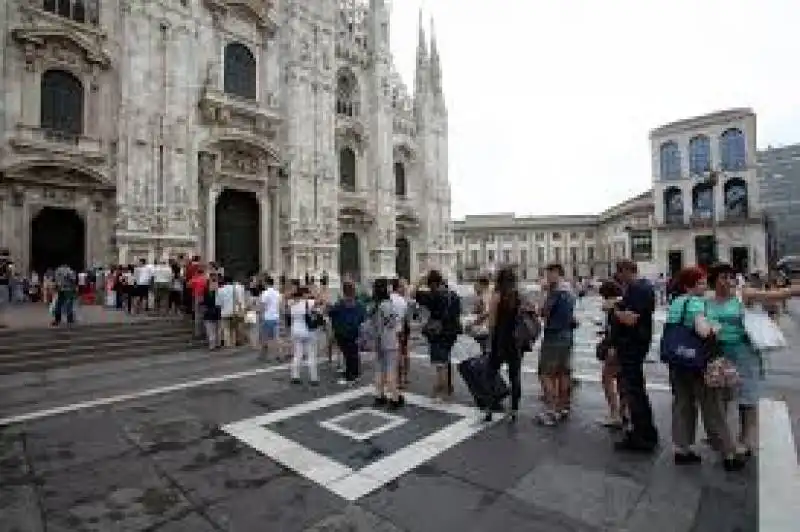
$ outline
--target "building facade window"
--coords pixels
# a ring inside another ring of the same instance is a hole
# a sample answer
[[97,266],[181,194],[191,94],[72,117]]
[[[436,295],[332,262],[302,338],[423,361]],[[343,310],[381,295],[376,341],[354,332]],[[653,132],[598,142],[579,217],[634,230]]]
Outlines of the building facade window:
[[545,239],[545,234],[540,232],[536,232],[538,233],[535,233],[535,241],[538,242],[543,242]]
[[356,156],[354,151],[350,147],[345,147],[340,150],[339,157],[339,177],[340,187],[344,190],[350,192],[355,192],[356,188]]
[[493,250],[488,250],[487,253],[488,262],[490,263],[494,263],[495,261],[495,251]]
[[570,250],[570,261],[573,265],[574,264],[578,262],[578,248],[576,247],[571,247]]
[[587,261],[592,262],[595,260],[595,250],[594,246],[590,245],[586,248],[587,254]]
[[729,171],[743,170],[746,166],[746,146],[744,134],[738,128],[732,128],[723,132],[720,138],[720,163],[722,170]]
[[98,25],[99,21],[99,0],[41,0],[42,9],[79,23],[88,23],[94,25]]
[[511,251],[506,249],[507,250],[503,250],[503,263],[506,264],[510,264],[511,262]]
[[664,210],[665,222],[668,224],[683,223],[684,210],[683,203],[683,197],[681,189],[677,187],[668,187],[664,192]]
[[690,173],[693,175],[701,175],[711,170],[711,146],[709,137],[703,135],[699,135],[692,138],[689,143]]
[[746,182],[740,178],[733,178],[726,181],[723,189],[725,205],[725,216],[731,218],[746,218],[748,214],[748,195]]
[[40,124],[41,128],[51,133],[71,137],[77,137],[83,135],[84,123],[84,88],[80,80],[71,73],[61,70],[48,70],[42,75],[40,93],[41,91]]
[[406,178],[405,167],[403,163],[398,161],[394,163],[395,189],[395,193],[397,197],[401,198],[405,198],[407,195]]
[[652,234],[650,230],[631,231],[631,259],[635,261],[648,261],[652,260]]
[[681,176],[681,159],[680,150],[676,142],[672,141],[663,143],[660,147],[660,172],[662,180],[679,179]]
[[594,237],[594,231],[589,230],[585,232],[585,238],[588,239],[593,239]]
[[562,261],[561,252],[561,248],[554,248],[554,259],[556,263],[561,263]]
[[558,232],[553,232],[552,235],[552,240],[555,241],[559,241],[561,238],[561,234]]
[[528,260],[527,254],[527,250],[525,249],[521,249],[520,252],[520,262],[523,266],[524,268],[527,264]]
[[477,250],[471,250],[470,253],[470,261],[472,265],[477,265],[479,262],[479,251]]
[[336,110],[337,114],[349,117],[354,117],[359,115],[358,97],[359,93],[357,81],[355,76],[351,70],[347,69],[341,69],[338,74],[337,79]]
[[232,42],[225,47],[224,54],[224,92],[231,95],[250,100],[255,100],[257,91],[257,66],[255,58],[247,46],[237,42]]
[[570,240],[578,240],[578,233],[576,232],[571,232],[570,235]]
[[707,183],[700,183],[695,186],[692,191],[692,217],[696,219],[705,220],[711,220],[714,216],[714,208],[713,187]]

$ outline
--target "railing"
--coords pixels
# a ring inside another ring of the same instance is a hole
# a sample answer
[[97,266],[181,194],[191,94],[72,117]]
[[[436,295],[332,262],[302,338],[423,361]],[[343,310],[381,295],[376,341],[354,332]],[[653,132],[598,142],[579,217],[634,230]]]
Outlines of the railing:
[[73,133],[44,128],[33,127],[21,125],[17,125],[13,140],[15,144],[48,149],[53,149],[57,151],[64,149],[89,155],[100,154],[104,148],[103,142],[99,139],[92,138]]

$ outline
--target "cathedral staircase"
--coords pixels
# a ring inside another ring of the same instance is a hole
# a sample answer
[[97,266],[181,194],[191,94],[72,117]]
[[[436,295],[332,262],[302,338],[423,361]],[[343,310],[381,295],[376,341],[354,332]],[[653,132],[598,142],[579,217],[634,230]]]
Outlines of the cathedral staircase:
[[63,326],[56,328],[37,327],[0,329],[0,374],[38,371],[93,362],[101,362],[130,357],[142,358],[157,355],[163,355],[205,347],[204,342],[192,338],[191,322],[183,318],[146,318],[133,321],[118,323],[77,324],[70,328]]

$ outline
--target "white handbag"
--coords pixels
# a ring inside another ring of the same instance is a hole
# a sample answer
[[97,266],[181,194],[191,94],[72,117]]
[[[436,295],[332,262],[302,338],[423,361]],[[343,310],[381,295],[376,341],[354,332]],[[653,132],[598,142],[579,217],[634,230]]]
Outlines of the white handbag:
[[749,309],[745,309],[743,317],[743,322],[744,328],[752,346],[758,351],[762,352],[780,349],[787,347],[787,342],[778,324],[765,313]]

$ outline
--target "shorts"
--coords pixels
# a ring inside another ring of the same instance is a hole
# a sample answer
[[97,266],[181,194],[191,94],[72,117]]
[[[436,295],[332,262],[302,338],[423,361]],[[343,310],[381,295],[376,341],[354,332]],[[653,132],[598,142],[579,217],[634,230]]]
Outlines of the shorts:
[[273,340],[277,338],[279,320],[266,320],[262,322],[262,340]]
[[379,349],[376,353],[375,360],[378,367],[378,371],[382,373],[389,373],[395,371],[398,351],[394,349]]
[[571,339],[553,338],[544,337],[542,340],[538,365],[538,375],[545,376],[566,375],[570,374],[572,367],[572,359],[573,343]]
[[149,284],[147,285],[135,285],[133,293],[135,297],[142,298],[149,298],[150,286]]
[[448,343],[436,342],[431,342],[429,345],[429,355],[431,364],[435,366],[440,366],[449,365],[451,357],[452,346]]

